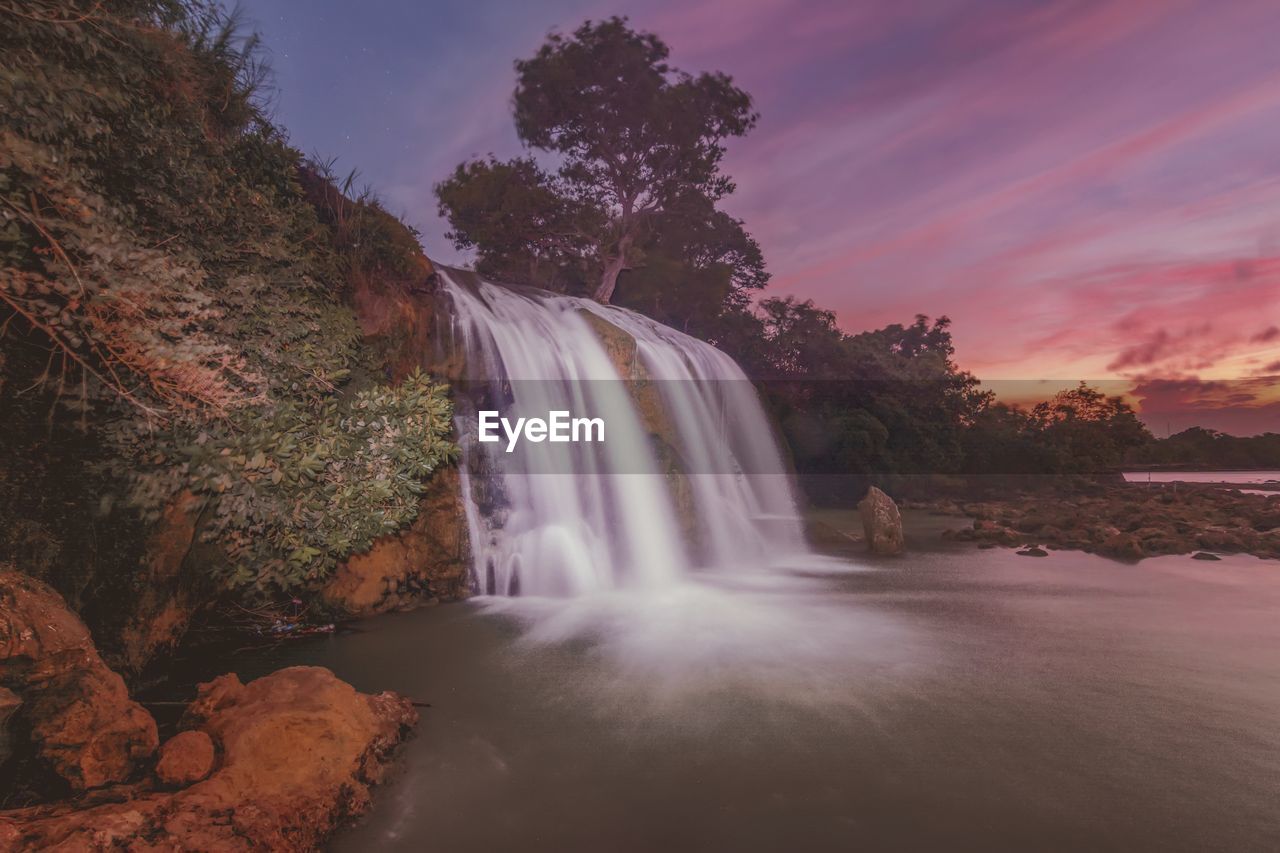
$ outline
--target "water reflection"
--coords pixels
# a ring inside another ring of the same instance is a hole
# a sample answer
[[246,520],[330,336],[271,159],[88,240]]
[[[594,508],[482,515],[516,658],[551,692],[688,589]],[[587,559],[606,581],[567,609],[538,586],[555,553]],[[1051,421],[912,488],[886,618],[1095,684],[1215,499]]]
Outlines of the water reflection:
[[338,838],[336,849],[557,850],[995,849],[1270,850],[1280,846],[1276,804],[1280,789],[1280,573],[1274,563],[1239,556],[1210,564],[1169,556],[1131,566],[1066,551],[1033,561],[1012,553],[939,548],[847,570],[755,577],[732,586],[706,577],[645,597],[591,596],[571,601],[489,600],[372,620],[362,632],[288,647],[268,663],[321,662],[364,689],[396,689],[432,703],[397,775],[379,792],[371,818]]

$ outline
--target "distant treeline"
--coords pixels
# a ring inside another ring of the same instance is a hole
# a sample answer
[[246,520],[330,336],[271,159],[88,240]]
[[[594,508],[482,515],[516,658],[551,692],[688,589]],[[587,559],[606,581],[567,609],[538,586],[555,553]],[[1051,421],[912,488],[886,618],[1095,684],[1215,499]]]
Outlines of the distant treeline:
[[1121,470],[1131,455],[1156,441],[1127,402],[1082,384],[1028,409],[1001,403],[974,375],[956,366],[949,319],[918,316],[913,323],[852,335],[840,331],[832,313],[792,299],[762,300],[751,324],[739,325],[740,334],[722,336],[719,341],[757,379],[810,498],[821,501],[846,499],[870,482],[890,483],[903,477],[989,475],[1090,475]]
[[1269,433],[1248,437],[1239,437],[1200,427],[1193,427],[1161,440],[1157,440],[1134,450],[1128,460],[1138,467],[1196,468],[1203,469],[1280,469],[1280,433]]
[[1199,468],[1280,468],[1280,434],[1243,438],[1195,427],[1166,439],[1155,439],[1124,398],[1107,395],[1083,383],[1028,409],[1001,403],[972,374],[956,366],[948,318],[916,317],[915,322],[852,335],[840,331],[832,313],[793,299],[763,299],[749,323],[738,324],[737,335],[723,335],[719,341],[757,379],[810,498],[823,501],[855,497],[868,483],[895,484],[933,476],[988,479],[1110,475],[1132,465]]

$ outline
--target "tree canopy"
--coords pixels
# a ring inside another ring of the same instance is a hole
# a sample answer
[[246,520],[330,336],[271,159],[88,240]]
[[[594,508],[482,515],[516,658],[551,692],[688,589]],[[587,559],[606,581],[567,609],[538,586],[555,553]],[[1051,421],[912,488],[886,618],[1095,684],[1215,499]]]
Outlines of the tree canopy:
[[720,169],[726,138],[745,135],[758,121],[750,96],[723,73],[688,74],[668,65],[669,49],[656,35],[634,31],[623,17],[586,22],[570,35],[552,34],[533,57],[515,62],[518,80],[513,99],[516,130],[525,146],[547,153],[559,166],[551,172],[527,157],[501,162],[492,158],[464,163],[436,188],[441,214],[448,219],[455,247],[477,251],[477,271],[613,301],[621,278],[636,279],[634,301],[680,321],[706,314],[707,303],[745,303],[741,292],[762,287],[767,279],[760,250],[740,223],[715,207],[735,186]]

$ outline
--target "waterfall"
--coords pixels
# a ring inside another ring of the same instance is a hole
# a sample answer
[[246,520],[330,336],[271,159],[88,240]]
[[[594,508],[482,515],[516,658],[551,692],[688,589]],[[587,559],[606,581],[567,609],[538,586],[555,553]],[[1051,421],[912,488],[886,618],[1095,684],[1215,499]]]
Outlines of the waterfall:
[[[806,552],[791,482],[755,389],[734,361],[714,347],[628,310],[541,291],[492,284],[467,271],[442,269],[445,346],[462,361],[456,405],[456,428],[462,453],[461,470],[477,591],[500,595],[573,596],[593,591],[670,585],[692,572],[757,568]],[[605,421],[604,442],[524,443],[513,453],[504,444],[477,441],[479,409],[498,409],[505,418],[544,417],[557,410]]]

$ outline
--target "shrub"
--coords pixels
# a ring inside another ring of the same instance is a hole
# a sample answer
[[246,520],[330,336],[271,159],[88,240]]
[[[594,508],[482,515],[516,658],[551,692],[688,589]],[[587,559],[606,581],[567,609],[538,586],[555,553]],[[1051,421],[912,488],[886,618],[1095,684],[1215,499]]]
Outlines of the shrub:
[[[61,473],[41,487],[66,494],[40,504],[44,532],[77,523],[88,500],[116,524],[146,525],[183,489],[207,496],[207,531],[229,558],[216,576],[248,595],[280,596],[320,581],[339,559],[414,518],[421,482],[452,457],[447,391],[419,374],[397,387],[356,387],[380,367],[359,351],[359,327],[344,297],[352,269],[397,273],[421,251],[372,200],[353,202],[344,227],[320,218],[298,182],[304,160],[264,115],[255,94],[264,77],[253,39],[239,36],[234,18],[202,3],[138,0],[131,2],[10,2],[1,13],[0,126],[0,400],[10,421],[8,465]],[[0,524],[37,511],[22,503],[30,480],[0,475]],[[42,465],[26,454],[84,457],[76,478],[66,477],[66,465]]]

